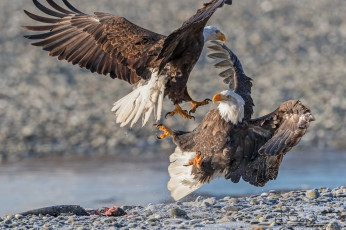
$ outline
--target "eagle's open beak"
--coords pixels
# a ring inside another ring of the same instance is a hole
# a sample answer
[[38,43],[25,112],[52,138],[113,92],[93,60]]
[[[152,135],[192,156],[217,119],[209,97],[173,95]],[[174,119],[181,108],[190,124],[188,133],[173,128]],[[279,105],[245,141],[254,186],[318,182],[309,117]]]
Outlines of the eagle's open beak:
[[217,95],[214,95],[212,102],[214,103],[218,101],[224,101],[228,99],[225,95],[219,94],[215,94]]
[[226,42],[226,38],[225,33],[224,35],[221,31],[219,36],[218,39],[224,43]]

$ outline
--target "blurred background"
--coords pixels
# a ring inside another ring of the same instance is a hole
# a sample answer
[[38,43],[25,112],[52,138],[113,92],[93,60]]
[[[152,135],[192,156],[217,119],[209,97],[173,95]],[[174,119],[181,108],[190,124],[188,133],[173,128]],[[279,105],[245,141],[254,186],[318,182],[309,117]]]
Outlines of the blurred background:
[[[59,62],[37,47],[33,47],[23,36],[29,33],[19,26],[37,24],[23,13],[23,9],[39,14],[30,0],[1,0],[0,5],[0,194],[0,216],[28,209],[58,204],[78,204],[93,208],[102,205],[141,204],[170,200],[166,185],[168,178],[167,168],[169,154],[175,149],[170,139],[160,141],[156,140],[157,131],[152,127],[154,119],[142,129],[139,123],[132,128],[121,128],[115,124],[115,115],[110,111],[113,103],[131,91],[131,86],[125,82],[94,74],[65,62]],[[245,183],[234,184],[224,180],[219,180],[199,190],[200,194],[218,195],[255,193],[272,189],[292,189],[324,186],[328,187],[346,185],[346,150],[346,13],[346,0],[308,0],[268,0],[257,2],[250,0],[234,0],[232,6],[226,6],[216,12],[209,23],[222,29],[227,36],[227,44],[237,55],[241,61],[246,74],[254,79],[252,94],[255,104],[255,116],[262,116],[272,111],[285,100],[299,99],[310,106],[316,118],[298,146],[287,154],[282,164],[277,180],[270,182],[263,188],[256,188]],[[177,28],[205,2],[201,0],[178,0],[174,1],[140,0],[135,1],[121,0],[69,0],[72,4],[85,13],[107,12],[122,16],[143,27],[167,35]],[[218,71],[212,67],[212,62],[206,58],[206,50],[193,70],[188,84],[192,98],[202,100],[228,87],[217,77]],[[178,116],[162,121],[167,125],[179,130],[191,130],[196,127],[206,113],[214,105],[209,105],[197,110],[196,121],[187,121]],[[165,99],[164,113],[172,109],[172,103]]]

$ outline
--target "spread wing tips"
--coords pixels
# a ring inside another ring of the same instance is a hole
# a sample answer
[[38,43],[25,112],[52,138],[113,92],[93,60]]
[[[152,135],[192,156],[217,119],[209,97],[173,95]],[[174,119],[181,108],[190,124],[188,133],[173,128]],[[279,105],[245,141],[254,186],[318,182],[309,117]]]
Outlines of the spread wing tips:
[[45,23],[56,23],[60,22],[61,19],[69,15],[76,14],[86,15],[86,14],[78,10],[74,7],[67,1],[63,0],[64,4],[72,11],[67,10],[60,6],[52,0],[46,0],[49,5],[57,11],[52,10],[43,5],[37,0],[33,0],[34,5],[45,14],[55,17],[57,17],[60,19],[52,18],[48,18],[36,15],[25,10],[24,11],[28,16],[34,20],[39,21]]
[[86,15],[86,14],[78,10],[73,6],[66,0],[63,0],[64,4],[71,10],[76,13]]
[[[298,100],[292,100],[282,104],[279,109],[274,116],[273,120],[269,121],[273,124],[274,129],[277,129],[273,137],[270,139],[260,148],[258,152],[262,155],[271,156],[275,156],[287,153],[293,147],[299,143],[301,139],[305,134],[311,122],[315,120],[309,108]],[[285,115],[280,115],[281,112]]]
[[25,10],[24,9],[25,14],[32,19],[36,21],[42,22],[45,23],[57,23],[61,21],[61,19],[48,18],[36,15]]
[[63,8],[57,4],[52,0],[46,0],[49,5],[55,9],[63,13],[68,14],[74,14],[74,12],[69,11]]
[[66,14],[62,14],[52,10],[44,6],[40,3],[39,4],[38,0],[33,0],[34,5],[40,10],[45,13],[52,16],[62,18],[65,16],[66,16]]
[[224,68],[228,67],[234,69],[234,71],[244,72],[241,64],[239,59],[238,58],[233,52],[233,51],[228,48],[225,44],[221,44],[220,42],[216,41],[212,41],[210,42],[214,44],[210,46],[209,45],[208,49],[214,52],[216,52],[208,55],[209,58],[217,60],[221,60],[222,61],[216,64],[215,65],[216,68]]

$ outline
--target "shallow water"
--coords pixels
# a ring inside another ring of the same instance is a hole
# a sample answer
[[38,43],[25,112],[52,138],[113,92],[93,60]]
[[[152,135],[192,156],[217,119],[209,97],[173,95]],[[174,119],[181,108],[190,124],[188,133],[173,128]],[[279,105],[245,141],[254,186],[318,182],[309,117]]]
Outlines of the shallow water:
[[[78,204],[87,208],[96,208],[104,206],[121,205],[142,205],[171,200],[166,184],[169,179],[167,171],[168,162],[120,162],[116,159],[108,158],[77,158],[79,159],[49,160],[33,160],[0,166],[0,216],[16,213],[41,207],[62,204]],[[291,151],[284,159],[279,172],[278,179],[268,182],[264,188],[258,188],[243,182],[235,184],[223,179],[218,179],[198,190],[196,194],[209,194],[213,196],[228,195],[256,194],[271,190],[329,187],[334,187],[346,185],[346,152],[326,151],[315,151],[311,152]]]

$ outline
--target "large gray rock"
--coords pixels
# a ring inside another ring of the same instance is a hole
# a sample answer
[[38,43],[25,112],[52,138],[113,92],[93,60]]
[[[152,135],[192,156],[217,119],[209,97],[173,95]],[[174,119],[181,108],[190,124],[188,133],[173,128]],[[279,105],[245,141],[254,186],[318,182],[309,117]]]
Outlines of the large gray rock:
[[319,190],[314,189],[312,190],[308,190],[306,193],[306,197],[309,198],[313,199],[317,199],[320,195],[318,191]]

